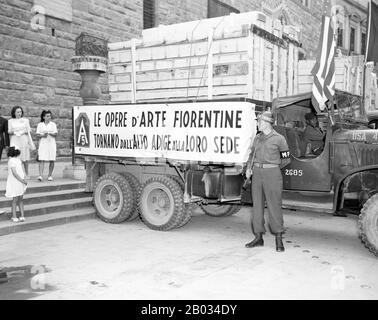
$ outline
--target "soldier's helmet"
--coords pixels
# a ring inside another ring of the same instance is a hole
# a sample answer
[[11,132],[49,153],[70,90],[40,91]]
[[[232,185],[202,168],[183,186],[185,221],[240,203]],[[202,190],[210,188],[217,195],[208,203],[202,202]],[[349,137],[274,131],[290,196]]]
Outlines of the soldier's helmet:
[[269,123],[273,124],[275,120],[274,119],[273,114],[269,111],[265,111],[259,115],[257,119],[259,120],[263,120]]

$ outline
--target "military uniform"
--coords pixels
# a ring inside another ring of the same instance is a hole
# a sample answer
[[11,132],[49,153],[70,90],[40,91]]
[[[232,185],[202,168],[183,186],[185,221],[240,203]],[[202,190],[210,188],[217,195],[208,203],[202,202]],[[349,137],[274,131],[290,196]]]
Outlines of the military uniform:
[[304,132],[304,139],[307,143],[311,143],[311,150],[313,153],[318,155],[322,152],[324,145],[324,139],[325,135],[319,127],[313,127],[310,123],[306,128]]
[[282,209],[282,198],[283,180],[280,168],[284,167],[290,163],[290,155],[288,146],[285,138],[274,130],[266,135],[261,132],[256,136],[254,140],[250,157],[247,168],[252,168],[253,172],[252,179],[252,186],[253,212],[251,224],[252,230],[255,235],[259,233],[266,233],[265,226],[264,213],[265,201],[266,201],[269,213],[269,225],[271,233],[278,234],[284,232]]

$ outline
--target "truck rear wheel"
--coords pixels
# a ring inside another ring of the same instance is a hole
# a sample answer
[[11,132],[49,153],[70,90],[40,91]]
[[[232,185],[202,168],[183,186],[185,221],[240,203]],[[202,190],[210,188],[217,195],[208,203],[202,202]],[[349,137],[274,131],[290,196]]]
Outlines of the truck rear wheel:
[[136,219],[139,215],[139,202],[141,191],[141,184],[137,178],[132,174],[128,172],[123,172],[122,174],[126,179],[130,185],[132,190],[132,195],[134,202],[134,206],[132,210],[132,214],[130,216],[127,220],[127,221],[131,221]]
[[360,235],[359,233],[360,238],[366,247],[373,253],[378,257],[378,194],[376,194],[368,199],[365,203],[361,211],[359,218],[359,223]]
[[177,182],[170,178],[165,176],[155,176],[146,181],[142,189],[139,205],[140,209],[140,215],[143,222],[150,228],[154,230],[167,231],[172,229],[178,227],[183,220],[185,216],[183,197],[183,194],[180,186]]
[[224,217],[232,215],[240,211],[241,209],[241,205],[233,205],[227,204],[229,205],[224,204],[224,205],[213,204],[205,205],[201,204],[200,206],[204,213],[210,216],[215,217]]
[[[195,206],[191,203],[184,203],[184,212],[183,219],[177,227],[178,228],[182,227],[188,223],[191,220],[192,216],[193,206]],[[178,183],[181,188],[181,189],[184,194],[185,188],[185,187],[184,183],[180,177],[171,175],[173,176],[169,176]]]
[[97,215],[104,221],[110,223],[120,223],[126,220],[131,216],[134,205],[134,200],[132,196],[132,191],[129,183],[124,177],[116,173],[108,173],[101,176],[97,181],[94,190],[94,203]]

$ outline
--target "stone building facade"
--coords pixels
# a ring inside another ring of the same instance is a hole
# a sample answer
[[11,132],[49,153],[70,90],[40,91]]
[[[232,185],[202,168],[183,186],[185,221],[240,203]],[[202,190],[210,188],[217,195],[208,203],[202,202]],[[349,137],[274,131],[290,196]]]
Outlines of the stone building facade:
[[336,0],[334,13],[337,20],[338,32],[337,45],[341,52],[345,55],[365,54],[366,49],[367,29],[367,0],[357,0],[353,1],[349,0]]
[[[71,107],[82,103],[79,93],[81,82],[80,76],[72,71],[71,59],[75,54],[75,40],[83,31],[113,43],[139,37],[144,27],[176,23],[207,18],[213,15],[227,14],[229,12],[243,12],[257,10],[283,20],[286,24],[297,25],[301,33],[302,50],[301,58],[315,58],[319,36],[321,16],[329,6],[330,0],[192,0],[0,0],[0,114],[9,118],[11,108],[16,105],[22,106],[34,129],[39,121],[40,112],[44,109],[51,109],[59,130],[58,139],[58,155],[71,155]],[[362,2],[368,0],[338,0],[346,3],[347,8],[344,13],[349,15],[356,8],[361,9],[358,14],[362,22],[359,32],[363,32],[364,6]],[[102,95],[99,102],[105,104],[109,102],[107,78],[106,74],[99,79]],[[344,45],[346,50],[349,44],[346,33]],[[362,35],[355,42],[362,41]]]
[[[75,39],[83,31],[105,39],[111,42],[124,40],[139,35],[142,29],[143,1],[139,0],[134,1],[122,0],[113,1],[101,0],[0,0],[0,114],[9,119],[11,108],[16,105],[22,106],[27,117],[35,131],[42,109],[50,109],[53,114],[53,120],[57,123],[59,132],[57,139],[58,155],[71,155],[71,106],[83,104],[79,94],[79,89],[81,85],[81,77],[72,71],[71,57],[75,56]],[[103,94],[99,102],[104,103],[109,102],[107,80],[106,76],[102,76],[100,81]]]

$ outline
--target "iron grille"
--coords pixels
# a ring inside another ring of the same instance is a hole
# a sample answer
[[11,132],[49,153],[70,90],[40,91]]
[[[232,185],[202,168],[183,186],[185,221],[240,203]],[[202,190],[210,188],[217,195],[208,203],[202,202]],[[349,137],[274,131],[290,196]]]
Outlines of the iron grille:
[[83,32],[76,38],[75,56],[98,56],[108,58],[107,42],[106,40]]

